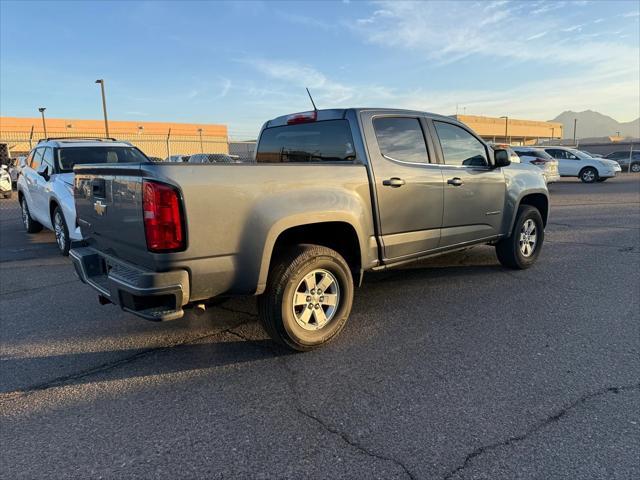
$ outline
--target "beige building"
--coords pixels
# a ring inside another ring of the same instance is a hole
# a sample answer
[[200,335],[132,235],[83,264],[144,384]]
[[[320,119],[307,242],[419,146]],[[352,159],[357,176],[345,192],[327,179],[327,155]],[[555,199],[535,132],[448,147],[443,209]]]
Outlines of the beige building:
[[471,128],[483,138],[488,141],[492,141],[496,143],[506,143],[516,145],[522,145],[533,144],[540,140],[563,139],[563,127],[561,123],[507,118],[502,118],[468,115],[455,115],[454,117]]
[[[165,158],[170,155],[179,154],[212,153],[228,153],[228,130],[226,125],[159,122],[109,121],[109,136],[121,140],[130,142],[151,157]],[[0,142],[7,145],[9,153],[13,157],[26,153],[41,139],[47,137],[105,137],[105,126],[103,120],[89,120],[46,118],[46,136],[41,118],[0,117]]]

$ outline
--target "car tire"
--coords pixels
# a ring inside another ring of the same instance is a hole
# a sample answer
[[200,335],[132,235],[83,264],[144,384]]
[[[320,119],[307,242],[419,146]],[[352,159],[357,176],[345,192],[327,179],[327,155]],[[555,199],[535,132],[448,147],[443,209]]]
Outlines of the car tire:
[[513,229],[510,236],[499,241],[496,245],[496,253],[499,261],[503,266],[514,269],[525,269],[534,264],[538,257],[542,248],[544,240],[544,226],[541,214],[536,208],[528,205],[521,205],[518,210]]
[[4,193],[3,197],[6,199],[11,199],[12,197],[12,191],[7,191],[9,192]]
[[580,171],[579,176],[580,180],[584,183],[593,183],[597,181],[599,177],[598,173],[596,169],[591,167],[585,167]]
[[640,172],[640,163],[636,162],[634,163],[632,163],[630,168],[631,172],[636,173]]
[[23,197],[20,202],[21,204],[22,216],[23,224],[27,233],[36,233],[42,230],[42,225],[31,217],[27,202],[25,198]]
[[338,252],[324,246],[304,244],[295,246],[290,252],[275,259],[269,273],[266,290],[258,299],[259,318],[265,329],[272,339],[291,350],[300,351],[308,351],[328,343],[342,330],[349,316],[353,304],[354,285],[350,267]]
[[58,248],[60,252],[63,256],[68,256],[71,243],[68,230],[64,216],[60,207],[56,206],[52,215],[52,224]]

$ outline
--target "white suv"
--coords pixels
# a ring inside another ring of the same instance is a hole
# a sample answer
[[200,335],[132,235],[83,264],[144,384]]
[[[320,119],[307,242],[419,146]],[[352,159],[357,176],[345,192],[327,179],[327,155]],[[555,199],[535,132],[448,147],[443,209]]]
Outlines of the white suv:
[[18,181],[18,198],[21,206],[23,223],[28,234],[38,232],[44,227],[54,231],[58,248],[63,255],[67,255],[72,241],[82,241],[80,229],[76,222],[76,216],[74,198],[74,179],[73,168],[75,164],[118,163],[132,163],[149,162],[148,158],[137,148],[126,142],[120,142],[113,139],[67,139],[47,139],[42,141],[30,152]]
[[551,156],[559,161],[558,167],[560,176],[564,177],[568,176],[581,178],[579,179],[585,183],[604,182],[607,178],[615,177],[617,173],[621,171],[620,165],[615,161],[602,158],[596,158],[592,157],[586,153],[572,148],[558,146],[542,148]]

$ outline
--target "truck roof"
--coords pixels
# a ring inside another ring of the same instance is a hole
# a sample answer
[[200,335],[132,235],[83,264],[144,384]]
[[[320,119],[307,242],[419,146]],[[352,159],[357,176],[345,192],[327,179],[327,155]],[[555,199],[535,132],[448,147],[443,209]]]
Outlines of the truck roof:
[[[357,107],[359,108],[333,109],[322,109],[317,110],[317,114],[316,121],[332,120],[345,118],[348,112],[354,112],[356,115],[362,112],[368,111],[372,111],[383,114],[416,115],[425,116],[429,118],[436,119],[445,120],[449,122],[460,123],[453,117],[427,112],[414,110],[385,108]],[[297,115],[312,112],[311,111],[305,112],[298,112],[280,116],[266,122],[264,128],[287,125],[287,120],[293,115]]]

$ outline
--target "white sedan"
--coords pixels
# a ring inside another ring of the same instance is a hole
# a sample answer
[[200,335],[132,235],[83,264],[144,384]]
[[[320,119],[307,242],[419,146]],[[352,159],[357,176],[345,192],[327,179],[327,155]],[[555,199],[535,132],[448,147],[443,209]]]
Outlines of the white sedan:
[[586,153],[573,148],[557,146],[559,147],[544,147],[544,151],[554,158],[558,160],[558,165],[560,176],[565,177],[578,177],[582,182],[587,183],[602,182],[609,178],[615,177],[617,173],[621,171],[620,165],[614,161],[602,158],[596,158],[592,157]]

